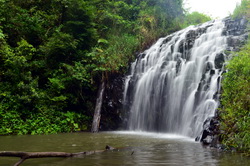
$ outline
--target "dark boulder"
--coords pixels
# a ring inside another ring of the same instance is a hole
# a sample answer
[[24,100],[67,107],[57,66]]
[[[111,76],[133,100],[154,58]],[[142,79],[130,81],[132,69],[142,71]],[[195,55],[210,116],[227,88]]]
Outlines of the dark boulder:
[[217,69],[221,69],[222,68],[225,61],[225,58],[223,53],[219,53],[221,54],[217,54],[215,58],[215,62],[214,60],[215,64],[215,68]]
[[200,141],[203,145],[208,145],[212,147],[217,147],[218,142],[219,144],[218,134],[220,133],[219,126],[219,122],[217,118],[218,117],[211,117],[207,119],[206,120],[203,124],[203,129],[202,134],[195,139],[196,141]]

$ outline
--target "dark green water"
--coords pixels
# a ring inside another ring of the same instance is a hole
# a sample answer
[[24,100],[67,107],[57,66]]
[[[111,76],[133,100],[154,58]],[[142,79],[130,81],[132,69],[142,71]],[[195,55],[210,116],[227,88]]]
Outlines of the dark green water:
[[[26,151],[30,152],[43,151],[51,151],[76,152],[94,150],[103,150],[107,144],[114,147],[126,147],[125,149],[121,149],[118,151],[112,151],[75,158],[54,158],[32,159],[27,160],[21,165],[24,166],[93,166],[128,165],[141,165],[154,166],[158,165],[179,166],[250,166],[250,158],[244,157],[238,154],[219,152],[213,149],[205,148],[198,143],[196,143],[191,139],[174,135],[170,135],[151,133],[112,132],[100,133],[96,134],[90,133],[78,133],[49,135],[25,136],[0,136],[0,151]],[[0,166],[11,166],[20,159],[18,158],[14,158],[0,157]]]

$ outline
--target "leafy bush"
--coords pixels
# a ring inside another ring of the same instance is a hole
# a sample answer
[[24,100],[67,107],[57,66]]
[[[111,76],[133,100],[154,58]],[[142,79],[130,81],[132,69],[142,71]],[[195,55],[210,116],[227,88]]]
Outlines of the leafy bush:
[[220,112],[221,112],[221,129],[223,130],[222,137],[223,140],[222,143],[229,147],[235,147],[239,152],[244,152],[248,155],[250,155],[250,94],[250,40],[247,45],[230,60],[227,66],[228,72],[224,75],[224,79],[222,83],[223,92],[222,95],[222,103],[223,107]]
[[112,46],[113,47],[108,47],[105,49],[104,50],[104,56],[106,60],[106,62],[104,66],[107,69],[111,71],[120,71],[118,70],[123,69],[129,64],[127,63],[133,59],[133,55],[138,46],[138,40],[135,36],[127,34],[123,34],[121,35],[113,35],[109,37],[108,41],[110,46]]
[[71,132],[76,131],[85,130],[89,127],[86,125],[90,119],[90,118],[82,114],[73,112],[69,112],[69,111],[65,113],[54,111],[56,110],[47,110],[43,112],[37,113],[31,113],[24,119],[23,120],[22,114],[16,111],[1,111],[2,110],[8,110],[2,105],[1,104],[0,110],[0,135],[15,134],[32,134],[30,135],[39,134],[44,134],[64,132]]
[[186,15],[186,16],[184,24],[189,25],[195,25],[199,24],[212,20],[210,16],[209,18],[209,16],[202,13],[197,12],[193,12],[191,13]]
[[191,13],[187,12],[185,16],[186,17],[180,17],[175,19],[175,24],[176,24],[175,26],[182,28],[182,29],[187,27],[191,25],[197,25],[211,20],[213,19],[209,16],[205,14],[197,12],[193,12]]

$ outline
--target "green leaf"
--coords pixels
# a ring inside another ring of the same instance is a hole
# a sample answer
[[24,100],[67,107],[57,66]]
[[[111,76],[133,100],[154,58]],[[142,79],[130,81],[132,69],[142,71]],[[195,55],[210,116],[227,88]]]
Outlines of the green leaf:
[[107,40],[103,39],[99,39],[98,41],[99,45],[101,43],[108,44],[109,42]]

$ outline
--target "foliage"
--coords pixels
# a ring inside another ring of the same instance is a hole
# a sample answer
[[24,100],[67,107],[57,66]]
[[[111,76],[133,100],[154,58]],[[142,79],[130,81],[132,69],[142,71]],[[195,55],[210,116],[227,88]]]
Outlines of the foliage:
[[250,18],[250,9],[249,11],[250,7],[250,1],[248,0],[242,0],[240,4],[235,7],[237,8],[235,8],[232,16],[234,19],[243,17],[244,16],[248,16],[246,17]]
[[97,40],[97,32],[93,22],[93,11],[85,5],[85,1],[67,1],[49,0],[36,2],[32,1],[18,1],[12,0],[8,1],[2,0],[0,3],[1,8],[0,13],[1,18],[0,37],[0,64],[1,62],[0,83],[0,134],[35,134],[76,131],[82,129],[86,130],[89,126],[93,100],[90,96],[95,93],[89,71],[95,67],[96,61],[93,61],[93,57],[88,58],[85,53],[93,47]]
[[[81,114],[77,114],[73,112],[60,113],[60,112],[53,110],[44,110],[44,112],[34,114],[30,114],[25,120],[22,119],[21,114],[20,114],[16,111],[11,111],[7,110],[6,112],[2,111],[0,113],[1,120],[0,123],[2,127],[0,129],[0,133],[24,134],[46,134],[50,133],[67,132],[85,130],[89,127],[82,123],[82,122],[86,121],[85,122],[89,121],[89,117],[86,116]],[[6,109],[6,108],[1,107],[1,110]]]
[[191,12],[193,13],[189,13],[187,14],[183,24],[183,27],[186,27],[190,25],[195,25],[199,24],[212,20],[211,17],[208,16],[202,13],[196,12]]
[[250,65],[249,67],[250,61],[250,40],[242,50],[235,55],[232,60],[230,60],[227,66],[228,72],[223,76],[225,77],[222,84],[223,91],[222,96],[222,103],[223,107],[221,111],[221,128],[223,131],[222,135],[223,143],[229,147],[234,147],[239,151],[244,152],[248,155],[250,155],[250,127],[249,129],[250,123]]
[[122,0],[40,0],[36,1],[24,0],[0,0],[0,115],[0,134],[40,134],[45,133],[68,132],[88,129],[93,115],[95,100],[98,84],[104,79],[109,79],[109,73],[122,73],[126,71],[129,62],[135,58],[135,52],[146,48],[159,37],[180,29],[178,17],[185,18],[182,6],[182,0]]
[[202,13],[196,12],[196,11],[191,13],[187,12],[186,12],[184,17],[179,17],[174,20],[174,24],[175,26],[173,27],[179,27],[181,29],[185,28],[191,25],[196,25],[207,22],[208,21],[212,20],[213,19],[209,16]]
[[127,69],[128,62],[132,60],[133,58],[133,54],[136,50],[138,47],[138,40],[135,36],[125,33],[124,34],[118,35],[112,35],[104,42],[100,43],[99,47],[94,48],[93,52],[91,53],[98,57],[99,57],[100,67],[95,69],[112,72],[113,71],[118,71],[121,69]]

